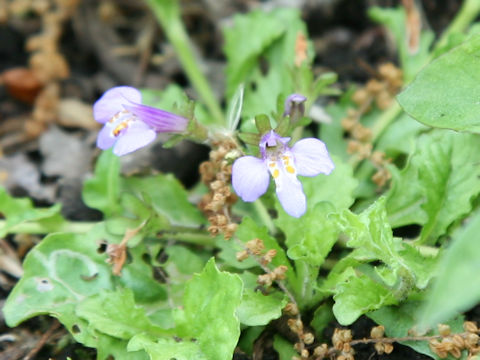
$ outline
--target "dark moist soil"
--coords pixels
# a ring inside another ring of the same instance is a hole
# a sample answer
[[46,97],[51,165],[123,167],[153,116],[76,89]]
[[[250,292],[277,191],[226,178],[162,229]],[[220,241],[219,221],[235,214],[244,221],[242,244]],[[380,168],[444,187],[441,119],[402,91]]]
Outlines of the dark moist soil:
[[[136,0],[99,1],[83,0],[63,26],[59,45],[70,69],[70,75],[59,82],[61,99],[74,98],[89,106],[107,89],[120,83],[140,87],[162,88],[173,81],[183,87],[191,97],[196,97],[175,56],[165,56],[161,66],[150,65],[148,60],[151,53],[171,54],[171,49],[141,2]],[[82,126],[69,126],[53,122],[33,138],[25,138],[24,131],[25,121],[31,117],[34,100],[25,102],[12,86],[0,86],[0,148],[3,152],[0,161],[0,183],[16,196],[30,196],[39,207],[61,202],[64,216],[72,220],[97,220],[102,217],[99,213],[86,207],[81,200],[82,181],[91,173],[98,152],[94,145],[97,130]],[[301,10],[316,48],[315,66],[320,70],[329,70],[338,73],[340,86],[344,88],[352,82],[365,83],[370,77],[369,70],[386,61],[396,62],[395,54],[387,42],[387,37],[383,29],[369,20],[366,14],[369,6],[397,6],[400,1],[378,0],[331,0],[327,1],[299,0],[297,4]],[[203,58],[209,78],[218,94],[222,93],[224,60],[220,27],[231,20],[232,15],[260,6],[273,7],[281,6],[282,1],[268,0],[263,1],[245,0],[224,1],[206,0],[181,1],[185,22],[199,53]],[[7,328],[0,312],[0,334],[10,335],[9,340],[0,342],[0,360],[13,360],[20,359],[40,347],[36,355],[37,359],[94,359],[95,351],[70,341],[66,332],[53,318],[43,316],[30,320],[13,329]],[[151,168],[161,171],[172,172],[189,188],[198,180],[197,167],[209,154],[205,147],[186,142],[172,149],[163,149],[160,143],[137,152],[124,161],[124,173],[146,173]],[[21,17],[9,16],[0,26],[0,75],[14,67],[28,67],[30,53],[25,50],[28,40],[41,30],[42,22],[40,16],[31,11]],[[446,27],[460,6],[461,1],[451,0],[440,1],[422,0],[423,15],[432,29],[438,34]],[[390,359],[429,359],[407,347],[395,344],[393,353],[387,356],[377,355],[371,345],[355,346],[357,360]],[[16,275],[2,270],[0,274],[0,307],[17,280]],[[355,338],[367,337],[373,324],[368,318],[363,317],[351,327]],[[148,47],[136,50],[134,46],[148,25],[153,35]],[[10,236],[5,243],[17,254],[17,262],[23,259],[26,249]],[[269,341],[259,359],[279,359]],[[471,320],[478,320],[480,311],[476,309],[469,314]],[[41,239],[32,236],[22,242],[33,244]],[[330,336],[336,326],[333,322],[324,335]],[[69,146],[60,153],[56,150],[62,143]],[[235,354],[235,359],[250,359],[244,354]],[[119,47],[131,55],[118,56]],[[418,230],[406,228],[398,231],[407,233]],[[59,342],[67,343],[62,347],[58,346]],[[41,338],[47,332],[48,338]]]

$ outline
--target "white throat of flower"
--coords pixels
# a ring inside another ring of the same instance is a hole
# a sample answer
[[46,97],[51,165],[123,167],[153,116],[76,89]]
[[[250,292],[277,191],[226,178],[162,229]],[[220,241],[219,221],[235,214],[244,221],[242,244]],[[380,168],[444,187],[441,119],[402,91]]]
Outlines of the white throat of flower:
[[128,129],[131,125],[133,123],[138,120],[136,115],[129,111],[124,109],[116,114],[108,121],[107,126],[111,129],[109,133],[112,138],[116,138],[117,137]]

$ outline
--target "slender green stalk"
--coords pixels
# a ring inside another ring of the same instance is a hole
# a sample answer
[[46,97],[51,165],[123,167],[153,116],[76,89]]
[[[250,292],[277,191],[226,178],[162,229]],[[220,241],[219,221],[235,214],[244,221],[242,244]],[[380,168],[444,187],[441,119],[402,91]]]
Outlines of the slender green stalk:
[[259,215],[261,219],[263,224],[267,227],[270,233],[270,234],[274,235],[276,232],[276,227],[267,209],[261,199],[258,199],[253,203],[256,211],[258,215]]
[[[37,222],[24,222],[26,223],[21,223],[11,228],[7,233],[14,234],[22,233],[25,234],[46,234],[52,232],[52,230],[56,232],[65,232],[82,233],[86,233],[92,229],[96,222],[65,222],[57,227],[47,226]],[[6,220],[0,220],[0,229],[6,226]]]
[[216,240],[210,234],[197,232],[167,232],[159,235],[159,238],[172,239],[198,245],[207,246],[215,246]]
[[477,17],[480,13],[480,0],[465,0],[462,5],[462,6],[457,14],[446,30],[443,33],[436,45],[436,49],[440,48],[446,45],[451,34],[464,32],[467,28]]
[[145,0],[153,11],[156,17],[162,26],[170,42],[174,47],[182,65],[189,79],[209,110],[216,123],[224,125],[224,117],[222,111],[206,78],[200,69],[195,59],[194,53],[187,34],[182,22],[178,0]]
[[395,120],[402,111],[402,109],[399,104],[395,100],[395,103],[382,113],[378,119],[375,123],[372,129],[372,142],[375,143],[388,126]]

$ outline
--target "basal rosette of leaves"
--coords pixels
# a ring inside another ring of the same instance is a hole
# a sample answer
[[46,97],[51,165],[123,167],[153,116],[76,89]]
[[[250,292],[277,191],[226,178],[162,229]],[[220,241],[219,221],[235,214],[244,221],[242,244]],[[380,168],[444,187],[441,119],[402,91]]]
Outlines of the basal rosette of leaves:
[[[466,31],[471,22],[471,7],[459,12],[456,22],[436,44],[431,30],[420,30],[416,51],[409,47],[408,13],[405,8],[370,8],[369,15],[392,33],[401,67],[403,91],[384,109],[371,99],[356,121],[372,135],[362,144],[371,151],[363,158],[349,152],[349,140],[341,121],[356,104],[354,88],[339,96],[335,73],[316,74],[313,68],[313,49],[299,11],[285,8],[236,15],[225,31],[226,81],[225,110],[220,107],[196,62],[183,26],[178,1],[149,0],[151,7],[197,92],[198,102],[190,101],[178,86],[172,85],[163,90],[121,86],[108,90],[94,105],[95,118],[103,125],[96,142],[104,150],[96,161],[94,175],[84,182],[83,203],[103,214],[102,222],[76,224],[61,217],[59,205],[37,209],[29,199],[15,198],[0,189],[0,234],[31,233],[47,235],[25,256],[23,276],[8,297],[3,310],[7,324],[14,327],[27,319],[44,314],[57,318],[76,341],[97,350],[97,359],[232,359],[234,352],[252,356],[256,340],[267,338],[281,359],[320,359],[324,333],[333,320],[347,328],[364,314],[384,327],[387,337],[405,338],[413,328],[431,336],[442,336],[430,329],[440,322],[448,323],[452,331],[461,332],[463,313],[480,302],[476,277],[480,248],[478,244],[480,178],[479,91],[475,80],[480,41],[474,30]],[[164,146],[175,146],[184,138],[211,146],[210,160],[201,169],[202,182],[188,191],[172,174],[122,175],[120,157],[150,144],[161,133],[171,136]],[[399,340],[423,354],[439,357],[426,342]],[[379,167],[390,176],[382,185],[371,180]],[[323,104],[330,121],[318,121],[312,114]],[[326,356],[346,356],[330,344]],[[372,161],[374,151],[385,161]]]

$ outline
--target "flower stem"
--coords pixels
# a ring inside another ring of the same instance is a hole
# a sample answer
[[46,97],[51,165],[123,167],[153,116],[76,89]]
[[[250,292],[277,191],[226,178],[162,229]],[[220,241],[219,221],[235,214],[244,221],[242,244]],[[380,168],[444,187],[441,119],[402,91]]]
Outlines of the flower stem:
[[196,90],[206,105],[216,123],[220,124],[224,124],[224,116],[216,98],[206,78],[199,67],[187,34],[182,22],[181,17],[179,4],[177,0],[146,0],[147,3],[153,11],[160,24],[161,24],[166,35],[173,46],[186,73]]
[[459,11],[453,20],[444,32],[434,48],[438,49],[446,45],[451,34],[464,32],[469,25],[475,20],[480,13],[480,0],[465,0],[462,5]]
[[[9,229],[8,232],[10,234],[17,234],[21,233],[26,234],[46,234],[54,231],[59,232],[86,233],[92,229],[96,222],[72,222],[66,221],[58,226],[47,226],[37,222],[26,222],[18,224]],[[5,220],[0,220],[0,230],[7,225]]]
[[254,200],[253,204],[257,213],[261,219],[263,224],[266,226],[270,233],[270,234],[275,235],[276,231],[276,227],[267,209],[261,199],[259,199],[255,201]]

